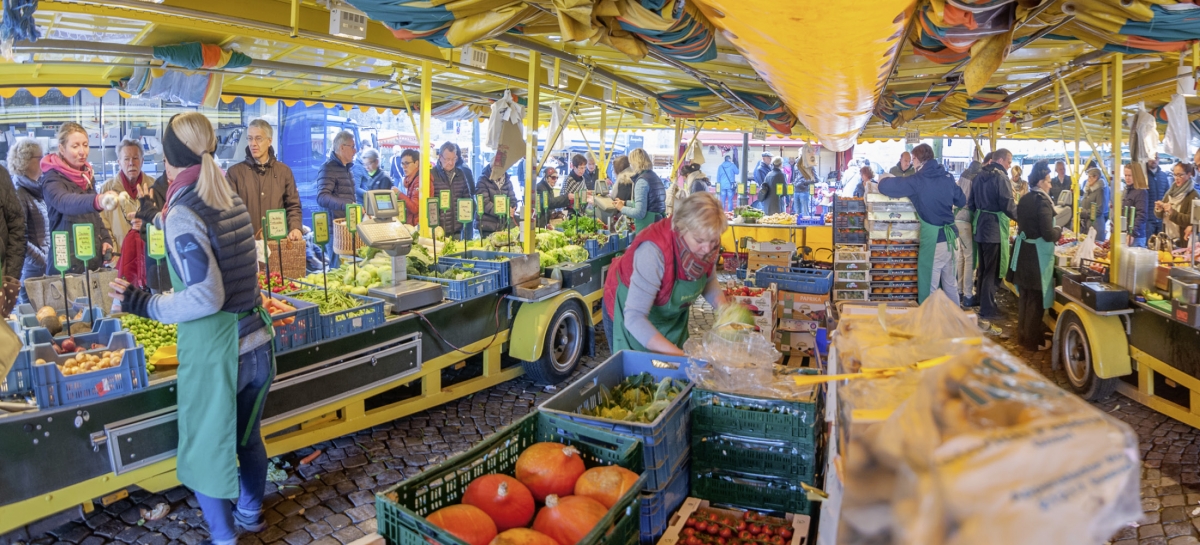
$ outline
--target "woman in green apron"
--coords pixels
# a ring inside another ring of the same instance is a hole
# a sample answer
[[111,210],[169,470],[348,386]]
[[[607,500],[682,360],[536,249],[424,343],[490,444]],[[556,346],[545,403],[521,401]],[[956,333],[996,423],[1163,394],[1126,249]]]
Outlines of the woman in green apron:
[[1018,292],[1018,343],[1028,350],[1047,350],[1051,343],[1046,337],[1046,329],[1043,319],[1044,311],[1054,304],[1053,272],[1055,263],[1054,248],[1062,230],[1054,225],[1054,204],[1048,194],[1051,186],[1050,170],[1047,161],[1043,160],[1034,165],[1030,178],[1030,190],[1019,202],[1017,208],[1017,220],[1019,232],[1013,252],[1011,269],[1015,272],[1014,279]]
[[257,282],[257,255],[253,240],[254,230],[243,202],[233,192],[212,157],[217,141],[212,125],[204,115],[194,112],[175,116],[170,121],[162,139],[169,183],[166,202],[156,222],[163,228],[174,293],[152,295],[121,280],[112,283],[113,297],[126,312],[162,322],[178,324],[178,357],[177,396],[179,439],[176,473],[180,481],[195,492],[214,543],[224,545],[237,543],[237,526],[256,533],[265,527],[262,506],[268,461],[259,427],[267,390],[274,375],[271,323],[262,308]]
[[639,232],[666,216],[666,188],[663,182],[653,170],[653,163],[648,153],[642,148],[636,148],[629,153],[630,168],[635,172],[632,203],[619,199],[614,200],[619,212],[633,220],[635,232]]
[[658,221],[640,232],[624,255],[614,261],[605,283],[603,316],[605,332],[613,352],[625,349],[675,355],[683,355],[681,347],[688,337],[688,327],[691,304],[702,294],[715,308],[721,308],[727,301],[716,279],[714,268],[718,255],[721,235],[727,226],[725,214],[717,198],[709,192],[689,194],[671,218]]

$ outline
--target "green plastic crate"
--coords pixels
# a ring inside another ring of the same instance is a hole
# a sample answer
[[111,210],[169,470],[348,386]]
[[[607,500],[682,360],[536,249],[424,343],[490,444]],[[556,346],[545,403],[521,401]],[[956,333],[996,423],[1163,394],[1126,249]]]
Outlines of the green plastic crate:
[[806,493],[799,484],[780,479],[761,478],[733,472],[693,467],[691,473],[691,496],[717,503],[755,510],[784,512],[798,514],[813,515],[814,503],[807,500]]
[[726,434],[782,441],[795,441],[809,445],[815,444],[816,437],[823,422],[823,388],[815,388],[806,400],[792,401],[737,394],[717,392],[696,387],[691,398],[693,435],[719,435]]
[[819,441],[810,445],[802,445],[785,441],[773,441],[761,439],[726,435],[692,435],[692,453],[693,465],[697,467],[741,472],[801,481],[811,485],[818,485],[814,481],[817,473]]
[[378,494],[376,503],[378,530],[390,545],[467,545],[462,541],[429,523],[424,517],[440,508],[458,503],[468,484],[480,476],[491,473],[514,474],[517,458],[527,447],[537,442],[552,441],[575,446],[580,452],[587,467],[615,464],[642,475],[638,484],[625,495],[578,545],[636,545],[639,540],[641,512],[638,497],[644,481],[642,443],[639,439],[621,435],[568,421],[540,411],[535,411],[489,437],[471,449]]

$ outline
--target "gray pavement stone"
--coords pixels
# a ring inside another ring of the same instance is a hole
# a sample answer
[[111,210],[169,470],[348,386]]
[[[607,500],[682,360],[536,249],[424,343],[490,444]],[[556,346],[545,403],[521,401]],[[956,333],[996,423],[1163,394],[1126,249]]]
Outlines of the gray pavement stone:
[[330,525],[323,521],[320,521],[309,524],[304,529],[309,532],[314,538],[317,538],[331,534],[333,530]]
[[306,545],[312,542],[313,538],[308,532],[302,530],[298,530],[287,535],[282,539],[290,545]]
[[366,535],[360,530],[353,526],[349,526],[337,531],[332,535],[341,543],[344,544],[352,542]]
[[302,515],[297,514],[286,518],[277,525],[285,532],[293,532],[302,529],[310,522]]

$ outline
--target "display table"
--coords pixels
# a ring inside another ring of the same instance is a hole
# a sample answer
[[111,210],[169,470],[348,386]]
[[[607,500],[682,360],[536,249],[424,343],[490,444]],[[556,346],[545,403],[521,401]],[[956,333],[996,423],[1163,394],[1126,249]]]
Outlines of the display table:
[[[739,247],[737,243],[741,238],[750,238],[756,241],[767,241],[778,239],[794,243],[799,247],[810,247],[815,254],[823,248],[832,252],[833,247],[832,238],[833,231],[830,225],[813,226],[793,225],[747,224],[738,224],[730,223],[728,229],[722,234],[721,245],[725,250],[730,252]],[[832,260],[832,253],[828,259]]]

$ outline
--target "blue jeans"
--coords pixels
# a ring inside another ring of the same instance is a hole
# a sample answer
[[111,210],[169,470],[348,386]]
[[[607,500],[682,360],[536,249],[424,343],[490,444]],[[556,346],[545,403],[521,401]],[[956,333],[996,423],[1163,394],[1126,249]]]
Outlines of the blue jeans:
[[[237,502],[237,509],[244,518],[255,520],[261,515],[268,465],[268,461],[260,429],[262,412],[261,405],[254,411],[259,392],[274,379],[273,342],[269,342],[258,348],[240,356],[238,372],[238,389],[236,397],[237,430],[240,435],[248,425],[253,426],[245,444],[238,444],[237,451],[239,470],[240,493]],[[231,501],[227,499],[212,498],[196,492],[196,497],[204,514],[213,542],[217,545],[236,543],[237,537]]]
[[797,205],[796,213],[801,216],[811,216],[811,207],[810,203],[811,195],[806,192],[796,193]]
[[720,193],[722,206],[726,210],[733,210],[736,206],[736,196],[735,189],[731,187],[731,188],[722,189]]
[[1142,248],[1146,247],[1148,237],[1134,237],[1131,246],[1134,247],[1142,247]]

